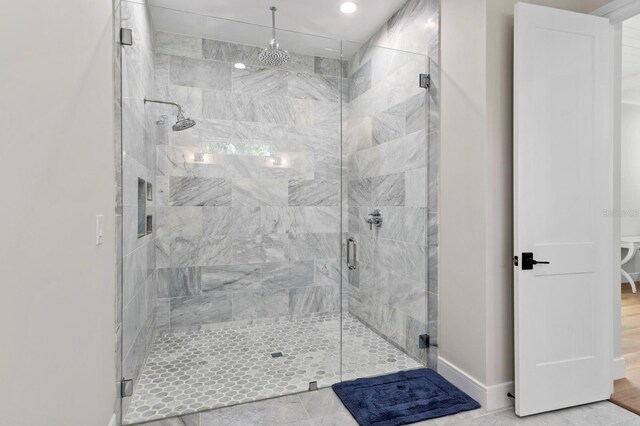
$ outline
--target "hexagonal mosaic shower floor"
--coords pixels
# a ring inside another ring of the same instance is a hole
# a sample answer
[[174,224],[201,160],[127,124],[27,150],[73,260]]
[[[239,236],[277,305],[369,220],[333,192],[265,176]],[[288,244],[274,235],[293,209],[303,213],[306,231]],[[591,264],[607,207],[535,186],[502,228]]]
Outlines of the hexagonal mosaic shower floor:
[[[193,331],[166,331],[157,336],[141,374],[124,421],[128,424],[164,418],[309,390],[309,382],[316,381],[319,387],[325,387],[340,381],[340,314],[332,314],[298,319],[273,324],[241,326]],[[419,363],[387,342],[353,316],[345,314],[342,329],[344,345],[342,357],[344,380],[384,374],[402,370],[422,367]]]

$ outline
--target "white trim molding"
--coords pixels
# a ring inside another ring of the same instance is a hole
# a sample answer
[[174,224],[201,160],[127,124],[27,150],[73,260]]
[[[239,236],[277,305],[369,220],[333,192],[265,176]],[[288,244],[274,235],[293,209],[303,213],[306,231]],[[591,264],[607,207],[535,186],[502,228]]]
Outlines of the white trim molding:
[[614,380],[621,379],[625,377],[625,372],[626,366],[625,359],[622,357],[618,357],[613,359],[612,371],[613,379]]
[[614,0],[590,13],[593,15],[600,16],[609,18],[612,24],[617,24],[636,15],[640,14],[640,0]]
[[438,358],[437,370],[439,374],[478,402],[488,412],[492,412],[502,410],[508,408],[514,404],[514,400],[506,395],[514,392],[514,384],[512,381],[488,386],[483,384],[453,364],[441,357]]

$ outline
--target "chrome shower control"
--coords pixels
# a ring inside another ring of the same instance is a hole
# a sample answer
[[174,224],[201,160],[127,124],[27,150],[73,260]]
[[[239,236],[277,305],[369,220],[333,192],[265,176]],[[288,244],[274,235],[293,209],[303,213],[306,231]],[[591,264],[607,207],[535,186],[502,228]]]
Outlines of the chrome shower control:
[[373,212],[368,214],[368,218],[366,220],[368,224],[369,222],[370,228],[370,230],[372,230],[374,225],[377,227],[381,227],[383,221],[380,210],[376,208]]

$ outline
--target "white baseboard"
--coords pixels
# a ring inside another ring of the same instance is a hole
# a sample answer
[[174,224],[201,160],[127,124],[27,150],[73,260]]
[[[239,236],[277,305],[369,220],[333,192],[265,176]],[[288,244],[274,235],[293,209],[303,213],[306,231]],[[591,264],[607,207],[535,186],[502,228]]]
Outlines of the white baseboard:
[[506,395],[510,392],[513,393],[513,382],[507,382],[495,385],[488,386],[483,384],[440,356],[437,365],[437,370],[439,374],[474,399],[489,412],[501,410],[509,407],[513,405],[513,400]]
[[626,366],[625,361],[623,357],[620,357],[613,359],[612,374],[613,372],[613,380],[615,380],[620,379],[625,377],[625,370]]
[[111,418],[108,424],[108,426],[116,426],[117,423],[116,418],[116,414],[114,413]]

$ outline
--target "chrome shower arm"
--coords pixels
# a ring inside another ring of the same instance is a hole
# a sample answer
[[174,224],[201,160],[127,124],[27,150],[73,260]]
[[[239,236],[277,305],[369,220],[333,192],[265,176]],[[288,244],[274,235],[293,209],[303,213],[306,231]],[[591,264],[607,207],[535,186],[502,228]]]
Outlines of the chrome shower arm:
[[150,99],[144,98],[144,102],[145,104],[149,102],[151,103],[155,103],[162,104],[170,105],[174,106],[178,108],[178,115],[181,116],[182,114],[182,109],[180,105],[176,103],[172,102],[157,100]]
[[272,12],[272,40],[275,41],[276,39],[275,19],[275,13],[277,9],[275,6],[271,6],[270,9]]

